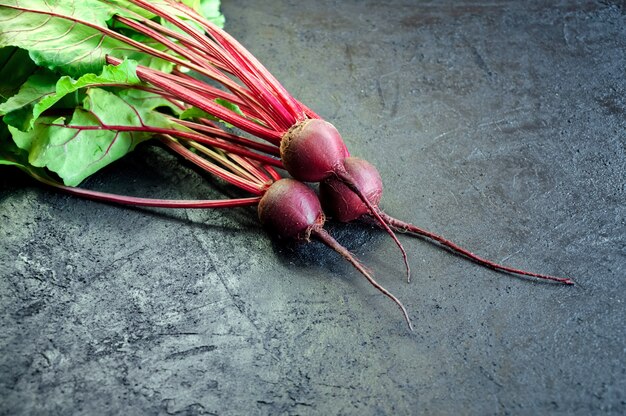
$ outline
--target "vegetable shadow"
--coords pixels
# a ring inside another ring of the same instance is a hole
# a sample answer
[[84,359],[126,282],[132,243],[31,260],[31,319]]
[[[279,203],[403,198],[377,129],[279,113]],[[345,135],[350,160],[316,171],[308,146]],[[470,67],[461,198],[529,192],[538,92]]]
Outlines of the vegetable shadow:
[[[276,257],[283,265],[305,269],[314,268],[320,270],[324,270],[333,274],[342,276],[353,271],[357,273],[349,263],[333,250],[314,238],[309,242],[297,242],[280,239],[267,233],[266,234],[271,240],[272,249]],[[377,228],[369,224],[357,222],[351,223],[340,223],[329,220],[325,225],[325,229],[342,245],[348,249],[359,261],[369,268],[379,262],[373,254],[379,247],[384,236]]]

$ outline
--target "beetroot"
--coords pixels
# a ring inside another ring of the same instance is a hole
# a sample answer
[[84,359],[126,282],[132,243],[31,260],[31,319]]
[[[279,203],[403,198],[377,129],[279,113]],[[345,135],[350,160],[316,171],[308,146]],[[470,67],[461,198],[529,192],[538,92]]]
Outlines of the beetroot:
[[[382,194],[383,188],[380,176],[376,168],[368,162],[362,159],[351,157],[345,160],[344,166],[354,180],[356,185],[367,195],[370,201],[386,224],[398,231],[408,233],[427,238],[445,247],[455,253],[465,257],[481,265],[498,271],[527,276],[569,284],[574,284],[570,279],[530,272],[501,265],[481,257],[441,236],[400,220],[394,218],[380,211],[378,207]],[[347,222],[371,216],[370,211],[355,193],[340,180],[334,177],[329,177],[320,184],[320,193],[325,210],[333,217],[341,221]]]
[[[209,143],[241,158],[250,159],[249,168],[263,164],[262,169],[238,177],[239,168],[222,169],[211,167],[210,171],[230,183],[256,195],[263,195],[258,215],[268,229],[282,237],[305,241],[315,237],[337,251],[365,276],[369,282],[400,306],[409,325],[408,315],[400,302],[376,283],[361,265],[323,229],[324,216],[317,200],[311,196],[312,191],[304,185],[292,180],[277,182],[271,186],[263,180],[263,170],[275,177],[264,165],[283,167],[296,179],[302,181],[321,182],[322,194],[334,216],[341,220],[348,221],[371,216],[390,235],[401,249],[408,277],[410,272],[406,253],[391,227],[427,237],[483,265],[500,270],[571,283],[568,279],[533,274],[501,266],[472,254],[441,237],[390,217],[380,211],[378,205],[382,192],[382,182],[374,168],[369,169],[367,162],[351,158],[343,141],[335,128],[289,94],[259,61],[231,36],[179,1],[167,0],[165,8],[146,0],[128,0],[137,11],[145,11],[168,22],[166,26],[143,19],[143,13],[121,13],[111,19],[133,29],[151,42],[142,43],[120,32],[56,13],[50,14],[55,19],[65,18],[77,25],[85,25],[100,31],[102,35],[126,44],[134,55],[137,51],[171,63],[176,67],[170,74],[137,65],[136,74],[151,90],[178,103],[183,108],[197,107],[212,117],[196,117],[191,128],[202,131],[215,127],[208,118],[216,118],[268,142],[260,146],[235,135],[219,134],[219,140]],[[199,142],[199,135],[176,132],[175,138],[189,142]],[[120,64],[122,60],[106,53],[107,63]],[[170,135],[174,132],[151,129],[153,133]],[[184,154],[187,159],[201,165],[192,154]],[[181,154],[182,149],[174,144],[169,147]],[[230,164],[218,153],[217,158],[224,164]],[[189,75],[189,70],[202,77],[197,79]],[[225,140],[238,145],[225,147]],[[145,131],[147,126],[132,127]],[[272,157],[280,154],[282,162]],[[249,199],[236,204],[250,204]],[[224,101],[236,106],[223,106]],[[252,149],[269,154],[263,156]]]
[[325,219],[319,200],[314,191],[302,183],[292,179],[285,178],[278,181],[268,188],[258,205],[258,213],[260,221],[270,232],[278,237],[300,241],[309,241],[312,233],[316,230],[322,229]]
[[331,124],[320,119],[309,119],[292,126],[282,138],[280,148],[281,158],[286,169],[294,178],[306,182],[320,182],[334,173],[349,154],[347,149],[337,129]]
[[[348,222],[356,220],[364,216],[369,215],[370,210],[356,194],[342,181],[335,177],[329,177],[320,184],[320,193],[322,202],[326,211],[330,213],[334,219],[343,222]],[[349,157],[344,160],[345,169],[350,173],[356,184],[361,190],[374,207],[377,207],[382,197],[382,180],[377,170],[365,160],[355,157]]]

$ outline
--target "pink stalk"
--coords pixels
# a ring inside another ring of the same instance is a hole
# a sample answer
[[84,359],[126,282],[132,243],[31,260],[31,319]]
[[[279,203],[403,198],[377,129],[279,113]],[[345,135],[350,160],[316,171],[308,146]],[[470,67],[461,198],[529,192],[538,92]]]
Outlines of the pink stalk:
[[256,166],[245,158],[235,154],[228,154],[229,158],[236,162],[252,175],[259,181],[263,183],[268,183],[273,181]]
[[66,186],[57,182],[38,175],[32,172],[28,172],[32,177],[40,182],[72,195],[81,197],[92,200],[107,202],[125,205],[150,207],[171,208],[226,208],[250,206],[257,205],[262,197],[259,196],[246,198],[215,200],[178,200],[156,199],[126,196],[90,190],[74,187]]
[[[130,9],[122,6],[118,3],[115,3],[114,6],[123,10],[127,15],[131,15],[135,19],[142,25],[138,29],[141,34],[143,26],[150,28],[159,33],[178,41],[187,48],[192,50],[196,54],[206,57],[212,62],[212,65],[224,71],[229,71],[222,63],[218,62],[216,57],[209,54],[202,44],[198,43],[195,39],[189,37],[168,28],[156,22],[146,18]],[[117,15],[113,18],[123,23],[128,22],[128,19],[122,16]],[[109,4],[113,4],[107,0],[102,0]]]
[[236,161],[237,157],[245,160],[246,159],[233,154],[224,152],[219,149],[205,146],[193,141],[189,141],[185,144],[189,145],[189,151],[197,150],[196,154],[199,152],[205,157],[212,160],[214,164],[220,165],[223,168],[228,170],[232,173],[239,176],[243,179],[251,182],[262,187],[266,185],[267,181],[261,180],[252,172],[248,170],[241,164]]
[[250,181],[217,166],[191,151],[179,143],[169,138],[165,137],[160,139],[163,144],[187,160],[207,171],[240,188],[256,195],[262,195],[265,191],[264,186]]
[[[172,51],[184,57],[194,64],[209,70],[213,71],[215,66],[221,66],[221,64],[213,59],[205,55],[201,56],[192,50],[186,48],[173,42],[159,32],[125,17],[116,16],[117,20],[138,32],[150,37],[168,48]],[[197,81],[193,82],[191,77],[184,77],[189,81],[198,86],[199,93],[203,95],[210,93],[214,94],[216,98],[222,98],[241,106],[248,107],[248,105],[240,100],[237,96],[228,94],[223,91],[201,82]],[[263,120],[272,124],[278,128],[272,118],[265,115],[261,115]],[[252,101],[252,98],[247,95],[248,99]],[[173,30],[167,32],[174,34]],[[147,19],[141,19],[143,23]],[[182,38],[180,35],[175,38]]]
[[228,92],[215,87],[197,79],[188,74],[175,69],[170,73],[163,73],[163,76],[166,77],[173,82],[177,82],[181,85],[195,90],[199,93],[205,93],[216,98],[221,98],[241,107],[248,105],[248,101],[252,98],[250,96],[244,100],[239,96],[233,93]]
[[170,82],[189,89],[203,97],[206,100],[212,100],[215,98],[220,98],[238,105],[243,109],[252,113],[248,117],[255,118],[259,118],[263,121],[270,127],[279,130],[276,124],[271,118],[250,95],[249,90],[241,89],[232,94],[214,87],[203,82],[195,79],[175,69],[170,73],[159,72],[155,70],[152,70],[165,80]]
[[170,5],[185,13],[197,23],[201,25],[219,44],[230,52],[238,61],[256,74],[269,85],[270,85],[281,101],[299,121],[303,112],[301,103],[294,99],[286,90],[258,60],[233,37],[223,30],[204,18],[192,9],[180,3],[172,1],[167,1]]
[[[286,121],[284,124],[285,129],[289,128],[297,121],[301,120],[302,111],[299,109],[295,109],[293,103],[298,104],[258,61],[256,61],[257,67],[250,65],[249,60],[242,58],[238,50],[234,49],[227,43],[220,42],[220,37],[211,31],[211,23],[184,5],[174,2],[168,2],[175,8],[180,10],[210,33],[215,39],[217,44],[223,47],[225,51],[230,53],[230,57],[223,53],[218,49],[222,61],[233,68],[233,73],[241,79],[251,90],[255,91],[265,97],[266,89],[270,88],[268,97],[272,100],[269,105],[280,110],[279,121]],[[278,97],[281,101],[282,106],[296,118],[285,118],[285,113],[280,105],[274,102],[274,96],[271,91],[274,86],[271,82],[266,81],[273,78],[274,84],[279,88],[273,88],[274,92],[278,92]],[[264,71],[269,76],[262,76],[259,71]],[[187,32],[193,36],[195,34]],[[240,68],[245,68],[241,72]],[[231,62],[233,58],[235,62]],[[210,47],[213,47],[212,42]]]
[[244,101],[239,95],[232,94],[197,80],[187,74],[174,70],[167,78],[181,85],[192,89],[196,92],[207,97],[209,99],[214,100],[217,98],[225,100],[238,106],[241,110],[248,118],[261,120],[268,126],[275,130],[280,130],[280,128],[267,112],[266,112],[257,104],[251,106],[252,99],[246,98]]
[[227,65],[235,76],[241,80],[264,104],[268,106],[270,112],[276,115],[275,120],[280,122],[283,126],[285,131],[296,122],[295,117],[269,92],[249,73],[242,71],[241,67],[230,57],[226,55],[225,51],[220,49],[212,42],[207,40],[204,34],[200,33],[194,28],[189,26],[182,20],[164,13],[163,11],[144,0],[128,0],[132,3],[147,10],[164,19],[181,29],[201,43],[213,54],[217,57],[219,61]]
[[[120,16],[116,16],[117,20],[138,32],[147,36],[162,44],[170,50],[186,58],[191,63],[212,72],[215,72],[215,67],[219,67],[221,70],[222,64],[213,59],[205,54],[199,55],[196,51],[177,44],[161,34],[157,31],[152,29],[148,26],[136,22],[130,19]],[[211,86],[198,82],[205,89]],[[182,36],[176,35],[177,39],[184,39]],[[175,32],[167,30],[167,32],[171,34],[175,34]],[[140,19],[144,24],[147,20],[145,19]],[[155,22],[151,23],[155,26]]]
[[79,125],[49,124],[52,126],[83,131],[94,130],[107,130],[125,132],[130,132],[134,131],[158,134],[166,134],[189,140],[193,140],[205,144],[217,147],[233,153],[239,154],[262,162],[271,165],[281,168],[283,163],[278,159],[253,152],[244,147],[231,144],[221,140],[197,133],[179,130],[154,127],[150,126],[136,126],[110,125],[102,123],[98,126],[88,125]]
[[[176,40],[186,47],[188,49],[210,61],[212,65],[221,70],[228,72],[229,70],[225,65],[218,61],[216,57],[207,52],[205,48],[193,38],[186,37],[178,32],[171,30],[158,23],[143,17],[135,13],[133,13],[138,21],[143,25],[163,34],[168,37]],[[124,22],[119,19],[129,20],[116,15],[115,18],[121,22]],[[124,9],[128,12],[130,10]]]
[[191,121],[172,118],[174,120],[179,124],[184,126],[210,135],[219,138],[253,149],[276,156],[280,156],[280,152],[279,147],[257,142],[244,137],[229,133],[217,127],[210,126],[205,124],[197,123]]
[[270,175],[273,180],[277,181],[283,178],[282,177],[276,171],[273,167],[268,165],[264,165],[263,167]]
[[208,70],[214,70],[214,66],[208,63],[209,62],[206,57],[202,57],[193,51],[182,46],[168,39],[167,37],[145,25],[136,22],[130,19],[120,16],[115,16],[116,20],[128,26],[138,32],[153,39],[169,49],[170,50],[186,58],[192,63]]
[[[160,88],[167,92],[179,97],[180,100],[197,107],[211,114],[224,121],[242,129],[243,130],[276,144],[280,143],[281,134],[273,130],[271,130],[245,118],[218,104],[206,99],[199,94],[186,88],[173,84],[162,77],[160,72],[148,69],[147,67],[138,66],[136,71],[139,78]],[[121,60],[111,56],[107,56],[107,62],[116,65],[121,64]]]

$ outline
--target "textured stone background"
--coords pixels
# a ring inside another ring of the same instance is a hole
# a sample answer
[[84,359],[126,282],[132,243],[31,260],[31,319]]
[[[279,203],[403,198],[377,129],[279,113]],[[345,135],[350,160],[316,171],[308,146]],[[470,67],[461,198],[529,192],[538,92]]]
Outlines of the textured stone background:
[[[223,1],[229,31],[246,44],[295,95],[338,126],[353,153],[364,156],[379,167],[387,187],[382,206],[389,213],[441,233],[489,257],[514,266],[575,277],[578,287],[566,287],[516,278],[483,269],[419,239],[403,237],[414,272],[414,282],[405,284],[399,252],[381,232],[362,225],[331,225],[332,232],[374,270],[380,281],[405,302],[417,330],[408,332],[396,306],[378,294],[332,252],[316,244],[296,248],[272,240],[258,227],[254,210],[180,211],[123,208],[80,200],[41,188],[14,170],[0,169],[0,413],[9,415],[78,414],[468,414],[626,414],[625,244],[626,228],[626,1],[374,2]],[[146,146],[86,182],[84,187],[136,195],[175,198],[219,197],[232,191],[200,175],[156,147]]]

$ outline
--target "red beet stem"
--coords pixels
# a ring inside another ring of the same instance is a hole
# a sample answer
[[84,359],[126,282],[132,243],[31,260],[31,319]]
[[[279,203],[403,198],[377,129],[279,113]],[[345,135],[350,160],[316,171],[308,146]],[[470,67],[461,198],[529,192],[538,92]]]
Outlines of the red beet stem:
[[140,33],[153,39],[177,54],[183,56],[196,65],[213,70],[212,65],[208,64],[206,57],[199,56],[196,52],[175,43],[162,34],[146,25],[145,23],[139,23],[122,16],[115,16],[115,19]]
[[282,177],[272,166],[268,165],[264,165],[263,168],[270,174],[271,178],[275,181],[282,179]]
[[[200,44],[194,39],[187,37],[182,34],[169,29],[156,22],[143,17],[133,12],[128,9],[124,9],[126,13],[132,14],[136,21],[119,15],[114,16],[114,19],[159,42],[171,50],[188,59],[195,64],[205,67],[212,71],[215,69],[208,66],[217,68],[223,71],[229,72],[228,68],[216,60],[216,57],[208,52],[204,46]],[[180,42],[180,44],[173,43],[170,38]]]
[[211,22],[205,19],[193,10],[182,4],[175,2],[168,2],[173,6],[183,11],[189,16],[193,18],[199,24],[215,39],[218,44],[227,50],[236,61],[263,81],[270,89],[274,91],[279,99],[288,111],[300,121],[303,114],[303,105],[293,98],[286,90],[258,60],[234,38]]
[[150,207],[171,208],[226,208],[250,206],[257,205],[262,197],[255,197],[234,199],[212,200],[176,200],[156,199],[126,196],[102,192],[67,186],[47,178],[38,175],[32,172],[28,172],[32,177],[38,181],[72,195],[92,200],[107,202],[125,205]]
[[464,256],[481,265],[498,271],[505,272],[559,282],[564,284],[573,285],[574,283],[571,279],[536,273],[501,265],[481,257],[463,248],[439,235],[433,233],[413,225],[381,213],[384,220],[392,227],[401,232],[408,232],[423,236],[435,241],[448,248],[456,253]]
[[262,195],[265,191],[265,186],[243,178],[239,175],[235,174],[215,165],[202,157],[191,151],[178,142],[166,136],[159,140],[170,149],[179,155],[202,169],[217,176],[234,185],[244,190],[256,195]]
[[326,231],[320,227],[314,227],[311,232],[311,236],[317,239],[338,253],[352,265],[367,279],[369,283],[399,306],[404,316],[404,318],[410,330],[413,331],[413,327],[408,314],[402,303],[392,294],[378,283],[376,281],[359,261],[344,247],[340,244]]
[[256,150],[275,156],[280,156],[280,152],[279,147],[254,141],[241,136],[229,133],[218,127],[190,121],[186,120],[181,120],[174,117],[170,118],[177,123],[201,132],[207,133],[212,136],[216,137]]
[[[136,73],[140,79],[160,88],[169,93],[174,95],[184,102],[195,106],[243,130],[276,144],[280,143],[281,133],[258,124],[257,123],[239,115],[228,109],[212,101],[208,100],[200,94],[188,88],[183,87],[173,82],[161,73],[142,66],[137,66]],[[117,65],[123,61],[111,56],[106,57],[108,63]]]
[[270,128],[278,131],[282,129],[263,108],[263,107],[247,96],[239,92],[235,94],[225,91],[213,86],[195,79],[186,74],[175,69],[171,73],[169,79],[181,85],[189,88],[211,100],[222,99],[237,105],[247,118],[252,119],[257,119],[265,124]]
[[410,268],[406,252],[403,246],[393,231],[382,217],[383,213],[379,208],[374,206],[359,188],[355,185],[355,181],[351,174],[346,170],[343,164],[340,164],[336,170],[335,173],[340,180],[354,192],[357,194],[369,210],[371,214],[382,228],[389,234],[401,251],[406,270],[407,278],[407,282],[410,282],[411,276]]
[[134,4],[139,6],[161,17],[182,30],[197,41],[202,44],[216,57],[218,61],[228,66],[229,70],[246,85],[277,118],[274,119],[282,123],[285,130],[295,123],[296,119],[274,95],[264,87],[263,83],[260,81],[238,63],[236,59],[226,50],[219,47],[202,33],[190,26],[183,20],[167,14],[162,10],[143,0],[129,0]]
[[193,140],[200,143],[207,144],[246,157],[281,168],[283,163],[278,159],[250,151],[248,148],[242,146],[229,143],[209,136],[194,132],[172,129],[162,128],[144,125],[140,126],[108,125],[101,122],[100,126],[88,125],[79,125],[49,124],[53,126],[83,131],[92,130],[108,130],[124,132],[131,132],[135,131],[158,134],[165,134],[188,140]]
[[177,69],[174,69],[171,73],[159,72],[161,77],[181,87],[188,88],[207,99],[212,100],[219,98],[229,101],[238,106],[246,116],[252,119],[258,119],[264,122],[273,129],[278,129],[277,125],[271,117],[255,99],[249,91],[235,84],[236,88],[224,82],[221,83],[232,92],[224,91],[209,84],[193,78]]

